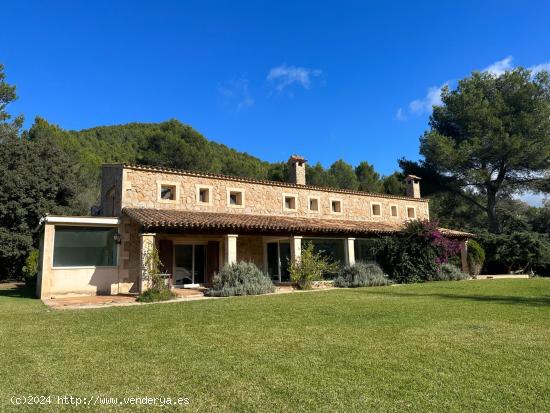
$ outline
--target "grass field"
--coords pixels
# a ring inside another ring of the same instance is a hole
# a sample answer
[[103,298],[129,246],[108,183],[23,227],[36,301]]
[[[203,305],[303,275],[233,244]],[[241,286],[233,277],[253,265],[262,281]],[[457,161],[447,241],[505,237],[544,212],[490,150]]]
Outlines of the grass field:
[[[419,411],[423,412],[506,411],[537,412],[550,411],[550,279],[444,282],[405,286],[325,291],[88,310],[52,311],[20,290],[0,290],[0,411],[83,411],[82,406],[57,405],[57,396],[94,397],[187,397],[190,403],[177,411],[305,411],[309,412],[338,411]],[[19,407],[10,406],[10,397],[15,396],[52,395],[52,405]],[[176,408],[119,405],[87,408],[88,411],[176,411]]]

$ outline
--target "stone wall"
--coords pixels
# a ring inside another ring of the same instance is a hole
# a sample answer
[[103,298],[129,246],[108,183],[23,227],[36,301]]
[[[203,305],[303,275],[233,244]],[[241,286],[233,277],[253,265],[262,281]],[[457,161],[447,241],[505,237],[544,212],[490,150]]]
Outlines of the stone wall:
[[140,250],[139,225],[127,218],[123,216],[121,224],[121,243],[119,249],[119,287],[122,292],[139,292],[139,284],[141,267],[140,260]]
[[237,260],[242,261],[253,262],[258,268],[263,269],[264,265],[263,251],[264,245],[262,236],[252,236],[240,235],[237,239]]
[[102,165],[101,192],[101,215],[106,216],[119,216],[121,211],[122,183],[122,174],[123,170],[120,165]]
[[[371,194],[347,193],[321,189],[302,188],[289,185],[240,181],[229,179],[181,174],[174,172],[162,172],[129,167],[124,167],[121,207],[166,209],[178,209],[194,211],[290,216],[330,219],[344,219],[348,220],[401,222],[407,220],[407,207],[415,207],[416,218],[429,219],[428,200]],[[175,185],[177,196],[175,200],[160,200],[160,184]],[[228,190],[242,190],[244,194],[244,205],[240,207],[229,205],[228,198]],[[210,202],[205,204],[198,202],[197,188],[201,186],[208,187],[210,191]],[[296,211],[288,211],[283,208],[285,195],[296,195]],[[308,211],[309,197],[318,197],[320,211],[316,213]],[[331,200],[340,200],[342,204],[342,213],[331,213]],[[372,204],[381,204],[381,216],[372,216]],[[393,204],[398,207],[398,217],[390,217],[390,209]]]

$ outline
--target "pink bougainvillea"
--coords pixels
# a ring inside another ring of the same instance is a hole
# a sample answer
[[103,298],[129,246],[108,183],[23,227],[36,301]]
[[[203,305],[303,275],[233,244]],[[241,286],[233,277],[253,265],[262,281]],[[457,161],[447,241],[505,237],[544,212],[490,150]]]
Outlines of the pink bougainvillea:
[[413,224],[416,235],[420,236],[427,240],[437,251],[437,255],[434,262],[438,265],[448,262],[450,258],[456,255],[460,252],[460,243],[456,240],[451,239],[445,236],[439,229],[439,220],[430,221],[424,220],[426,221],[417,221]]

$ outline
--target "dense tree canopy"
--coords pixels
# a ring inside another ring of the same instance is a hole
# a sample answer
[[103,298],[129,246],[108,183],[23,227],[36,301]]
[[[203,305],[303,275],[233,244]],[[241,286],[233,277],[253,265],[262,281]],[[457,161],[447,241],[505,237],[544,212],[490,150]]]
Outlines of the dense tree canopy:
[[1,178],[0,183],[0,267],[4,276],[10,277],[17,276],[30,249],[37,246],[39,219],[47,213],[76,213],[75,204],[77,189],[75,175],[66,153],[52,139],[31,140],[26,136],[20,137],[12,129],[0,128],[0,174]]

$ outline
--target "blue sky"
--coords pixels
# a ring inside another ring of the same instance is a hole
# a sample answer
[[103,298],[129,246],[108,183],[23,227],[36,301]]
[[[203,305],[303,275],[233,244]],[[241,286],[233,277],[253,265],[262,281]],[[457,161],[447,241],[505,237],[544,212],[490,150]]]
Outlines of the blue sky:
[[3,1],[0,60],[6,67],[9,82],[16,84],[20,100],[11,106],[11,112],[25,114],[28,127],[37,115],[70,130],[131,122],[156,122],[175,117],[202,132],[206,137],[270,161],[286,160],[292,152],[327,166],[340,157],[355,165],[363,159],[373,163],[378,171],[387,175],[397,168],[398,157],[418,158],[418,139],[427,126],[431,103],[437,102],[439,87],[481,69],[499,70],[519,65],[531,67],[550,63],[550,2],[509,1],[357,2],[261,2],[181,2],[23,1]]

